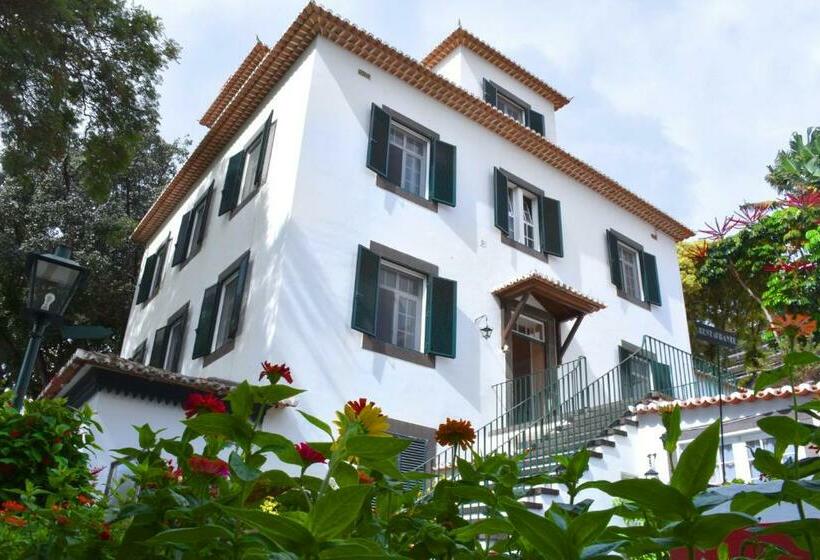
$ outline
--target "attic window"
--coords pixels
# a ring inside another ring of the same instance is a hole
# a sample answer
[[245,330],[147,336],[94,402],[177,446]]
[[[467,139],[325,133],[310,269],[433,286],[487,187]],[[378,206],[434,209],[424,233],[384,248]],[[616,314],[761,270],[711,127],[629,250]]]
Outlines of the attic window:
[[499,93],[497,96],[497,108],[503,112],[504,114],[525,125],[526,125],[526,113],[524,108],[510,99]]

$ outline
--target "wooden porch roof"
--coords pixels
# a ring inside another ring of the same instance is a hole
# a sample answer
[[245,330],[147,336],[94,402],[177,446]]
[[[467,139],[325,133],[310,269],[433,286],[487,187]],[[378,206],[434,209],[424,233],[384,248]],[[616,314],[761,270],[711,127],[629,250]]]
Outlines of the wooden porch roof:
[[513,300],[525,295],[531,295],[540,304],[560,321],[565,321],[598,311],[606,307],[602,302],[583,294],[564,283],[536,272],[527,275],[511,281],[494,290],[493,294],[503,300]]

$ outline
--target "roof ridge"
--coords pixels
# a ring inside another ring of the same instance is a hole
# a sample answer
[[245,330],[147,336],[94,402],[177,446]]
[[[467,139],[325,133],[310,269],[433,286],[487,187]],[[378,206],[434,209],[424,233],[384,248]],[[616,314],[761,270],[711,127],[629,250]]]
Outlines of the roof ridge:
[[694,235],[690,229],[614,180],[503,113],[483,100],[461,88],[411,57],[390,46],[375,36],[314,3],[309,3],[299,14],[283,35],[256,66],[216,119],[206,134],[139,223],[131,236],[136,242],[145,242],[152,236],[195,185],[214,160],[226,147],[268,94],[317,36],[321,36],[462,114],[528,152],[569,177],[585,185],[678,241]]
[[535,75],[491,45],[460,25],[437,45],[421,60],[421,64],[430,68],[434,67],[459,46],[464,46],[505,72],[549,101],[553,106],[557,110],[568,104],[571,99],[562,94],[543,80]]

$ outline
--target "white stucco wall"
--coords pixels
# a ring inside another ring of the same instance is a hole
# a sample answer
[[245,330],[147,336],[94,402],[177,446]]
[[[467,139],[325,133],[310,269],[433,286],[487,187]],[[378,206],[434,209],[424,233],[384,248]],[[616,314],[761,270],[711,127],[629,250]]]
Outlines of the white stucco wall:
[[[564,359],[587,356],[592,376],[604,373],[618,362],[617,347],[623,339],[638,345],[645,333],[688,350],[689,344],[674,241],[645,222],[472,121],[320,37],[270,97],[146,248],[148,256],[170,235],[172,248],[181,220],[214,178],[215,188],[204,245],[200,253],[181,269],[166,263],[162,288],[149,303],[133,308],[122,353],[126,357],[147,338],[149,355],[154,332],[186,301],[190,307],[181,373],[239,380],[256,378],[260,360],[286,361],[293,367],[297,385],[310,391],[300,399],[304,409],[326,419],[347,400],[363,396],[376,400],[394,418],[434,427],[447,416],[467,417],[479,425],[494,416],[495,404],[490,385],[505,380],[505,356],[501,349],[501,310],[491,291],[500,285],[536,269],[606,303],[607,309],[586,317]],[[368,245],[372,240],[437,265],[441,276],[458,281],[457,359],[438,358],[435,370],[361,349],[361,335],[350,327],[357,244]],[[456,208],[440,205],[436,213],[375,186],[375,175],[365,166],[371,103],[384,104],[432,129],[458,148]],[[493,221],[492,166],[501,166],[544,190],[547,196],[561,200],[565,256],[544,262],[503,244]],[[203,291],[215,282],[219,273],[249,248],[252,256],[244,315],[234,350],[204,368],[202,359],[190,360]],[[267,183],[234,217],[216,216],[227,160],[257,132],[272,108],[277,125]],[[611,227],[638,242],[657,257],[663,305],[648,310],[618,297],[611,282],[604,232]],[[473,320],[486,313],[494,336],[484,341]],[[371,74],[370,80],[357,73],[360,68]]]
[[464,46],[459,46],[450,53],[437,65],[433,68],[435,72],[453,82],[480,99],[484,98],[483,79],[489,79],[527,103],[536,111],[544,115],[545,130],[544,135],[553,142],[557,141],[554,106],[546,99],[491,63]]

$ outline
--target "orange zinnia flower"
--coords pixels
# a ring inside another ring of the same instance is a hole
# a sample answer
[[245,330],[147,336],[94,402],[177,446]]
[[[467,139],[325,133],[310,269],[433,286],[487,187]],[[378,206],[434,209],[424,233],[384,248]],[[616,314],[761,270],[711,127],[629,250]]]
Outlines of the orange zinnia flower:
[[476,436],[475,431],[470,422],[466,420],[458,420],[447,418],[446,422],[440,424],[435,436],[437,441],[440,445],[458,447],[466,449],[474,443]]
[[804,314],[787,314],[780,316],[774,317],[770,326],[770,329],[779,335],[808,337],[813,334],[817,326],[817,322],[808,315]]
[[375,481],[375,479],[362,470],[358,470],[358,479],[360,484],[373,484]]
[[24,527],[27,523],[25,519],[15,516],[5,516],[1,519],[8,524],[17,527]]
[[13,500],[9,500],[2,503],[2,509],[8,512],[22,513],[26,510],[26,506],[21,503]]

